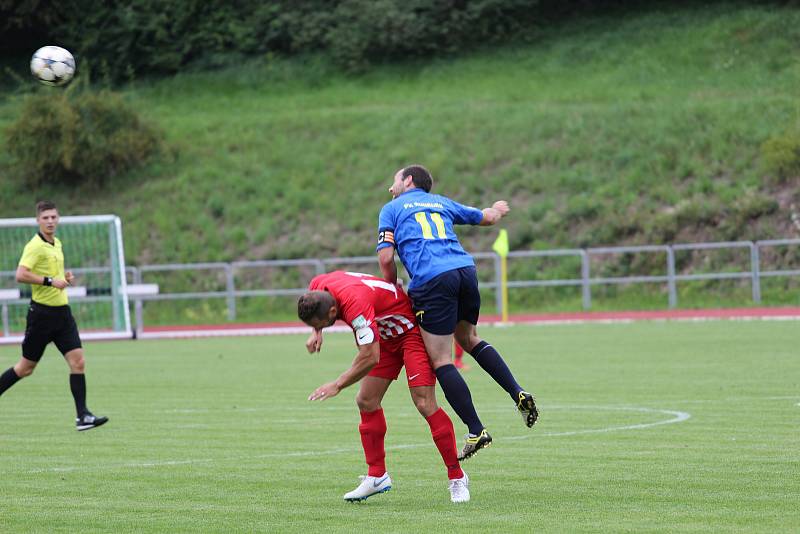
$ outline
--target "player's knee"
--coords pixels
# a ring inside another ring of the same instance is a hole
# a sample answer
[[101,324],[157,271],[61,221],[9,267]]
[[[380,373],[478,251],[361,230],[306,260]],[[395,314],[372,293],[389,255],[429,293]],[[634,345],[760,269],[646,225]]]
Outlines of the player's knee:
[[374,397],[368,396],[359,395],[356,396],[356,403],[358,407],[360,412],[371,412],[376,410],[380,407],[380,403],[378,399]]
[[23,378],[31,375],[35,369],[35,365],[30,365],[18,364],[14,366],[14,372],[21,378]]
[[434,369],[438,369],[440,367],[452,363],[451,356],[450,352],[437,354],[429,352],[429,358]]
[[415,399],[415,405],[420,414],[424,417],[428,417],[435,413],[438,409],[437,402],[433,399]]
[[481,339],[477,335],[473,335],[470,333],[464,333],[461,335],[457,335],[456,340],[461,347],[468,352],[472,350],[476,345],[480,343]]
[[412,388],[411,391],[412,395],[412,399],[417,409],[422,416],[427,418],[438,410],[438,407],[435,396],[431,388],[431,392],[423,392],[421,388]]
[[82,354],[79,356],[73,357],[68,359],[69,366],[71,372],[76,373],[83,373],[85,370],[85,360]]

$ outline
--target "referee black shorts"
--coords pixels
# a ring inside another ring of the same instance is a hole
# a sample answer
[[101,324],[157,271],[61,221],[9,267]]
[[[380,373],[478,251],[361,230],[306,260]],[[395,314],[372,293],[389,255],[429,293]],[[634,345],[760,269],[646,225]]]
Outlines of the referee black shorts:
[[481,302],[476,270],[474,266],[469,266],[448,271],[440,274],[420,286],[410,289],[408,293],[412,301],[414,311],[419,324],[426,331],[436,335],[446,335],[454,333],[457,323],[463,320],[476,326],[479,316]]
[[31,301],[28,311],[25,334],[22,344],[22,354],[26,359],[38,362],[41,358],[46,347],[51,341],[55,343],[59,351],[64,355],[70,351],[82,347],[81,341],[76,323],[68,305],[52,307]]

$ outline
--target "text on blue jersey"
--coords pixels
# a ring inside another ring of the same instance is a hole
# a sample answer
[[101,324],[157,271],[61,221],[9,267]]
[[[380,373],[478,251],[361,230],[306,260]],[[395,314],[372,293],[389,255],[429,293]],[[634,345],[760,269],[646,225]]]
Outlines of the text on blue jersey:
[[379,240],[376,250],[394,245],[403,264],[411,277],[410,289],[418,286],[446,271],[474,265],[473,258],[461,247],[453,226],[459,224],[478,225],[484,216],[481,210],[460,204],[444,196],[427,193],[423,190],[415,188],[402,194],[383,206],[379,216]]

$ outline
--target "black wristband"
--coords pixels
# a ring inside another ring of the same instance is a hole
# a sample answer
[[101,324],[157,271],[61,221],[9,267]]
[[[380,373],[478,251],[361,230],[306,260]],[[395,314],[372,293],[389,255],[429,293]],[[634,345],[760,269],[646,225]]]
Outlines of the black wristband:
[[52,283],[53,281],[51,277],[44,276],[42,285],[45,286],[52,286]]

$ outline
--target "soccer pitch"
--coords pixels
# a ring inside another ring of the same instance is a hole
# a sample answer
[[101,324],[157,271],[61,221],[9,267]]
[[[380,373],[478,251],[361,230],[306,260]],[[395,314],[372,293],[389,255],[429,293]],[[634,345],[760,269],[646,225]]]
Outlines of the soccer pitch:
[[[354,386],[322,404],[305,401],[310,391],[347,368],[356,351],[349,334],[327,334],[321,355],[306,354],[301,336],[87,343],[88,406],[111,420],[104,428],[76,433],[66,366],[51,345],[36,372],[0,397],[0,532],[213,532],[571,532],[726,531],[797,532],[800,528],[800,332],[798,322],[690,322],[661,322],[603,325],[522,326],[478,329],[505,357],[521,384],[537,394],[542,417],[533,430],[526,429],[508,397],[466,356],[473,369],[465,374],[478,411],[496,442],[463,465],[471,479],[472,502],[456,505],[450,502],[444,467],[431,440],[428,426],[412,406],[404,379],[392,386],[385,400],[387,467],[395,485],[391,491],[355,505],[341,500],[366,471],[359,439]],[[0,347],[0,368],[16,363],[19,347]],[[454,420],[461,447],[464,429],[438,390],[439,400]]]

